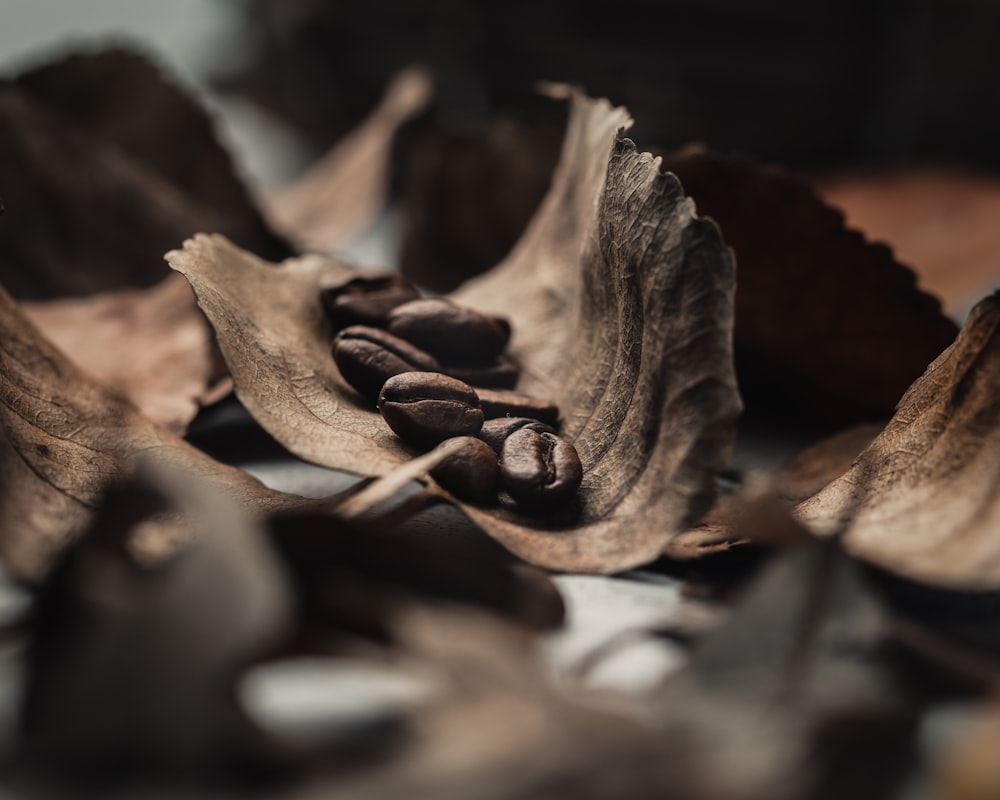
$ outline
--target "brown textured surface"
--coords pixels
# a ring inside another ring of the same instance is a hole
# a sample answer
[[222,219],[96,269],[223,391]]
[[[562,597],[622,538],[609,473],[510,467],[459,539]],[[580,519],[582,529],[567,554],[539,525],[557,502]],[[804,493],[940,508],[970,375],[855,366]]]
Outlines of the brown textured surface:
[[171,274],[157,285],[145,290],[128,289],[89,296],[23,304],[23,311],[45,336],[83,369],[108,388],[127,397],[152,420],[179,434],[183,433],[202,405],[211,403],[231,391],[231,383],[218,362],[211,330],[198,308],[189,285],[179,275]]
[[[712,501],[714,472],[725,464],[740,406],[731,361],[733,262],[714,224],[698,219],[675,179],[659,173],[656,162],[616,132],[630,121],[625,111],[575,94],[563,157],[549,196],[509,259],[453,295],[455,301],[510,318],[514,331],[510,349],[524,367],[521,388],[535,395],[554,398],[563,411],[565,434],[578,448],[586,472],[575,508],[549,515],[520,513],[515,507],[462,506],[478,525],[524,559],[549,568],[610,573],[655,559],[666,540],[702,513]],[[407,455],[376,414],[344,390],[328,352],[329,331],[320,311],[319,288],[323,278],[345,267],[313,256],[274,267],[216,237],[200,236],[168,257],[172,265],[187,275],[216,330],[241,400],[258,422],[295,454],[322,465],[369,474],[381,474]]]
[[242,471],[217,462],[146,418],[130,403],[100,386],[39,335],[6,292],[0,291],[0,428],[4,435],[0,440],[0,549],[5,565],[19,575],[35,579],[48,568],[54,555],[89,524],[98,500],[108,486],[129,474],[140,456],[173,463],[204,481],[226,488],[243,504],[262,509],[284,506],[290,496],[271,491]]
[[896,574],[933,584],[968,589],[997,589],[1000,585],[1000,507],[997,490],[1000,473],[1000,409],[996,401],[1000,383],[1000,296],[995,294],[981,302],[973,311],[954,345],[935,361],[906,394],[886,429],[856,460],[850,471],[797,508],[797,515],[820,533],[843,531],[847,550]]

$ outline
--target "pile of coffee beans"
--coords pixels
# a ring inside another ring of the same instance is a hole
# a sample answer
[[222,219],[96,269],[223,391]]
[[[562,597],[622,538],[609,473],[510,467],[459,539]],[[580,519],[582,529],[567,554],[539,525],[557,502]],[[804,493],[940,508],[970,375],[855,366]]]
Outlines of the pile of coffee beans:
[[459,497],[476,502],[493,502],[502,488],[520,505],[539,509],[559,507],[573,499],[582,479],[582,465],[572,444],[558,435],[559,408],[551,403],[513,390],[520,373],[517,364],[504,353],[512,332],[508,322],[438,297],[421,297],[417,288],[395,273],[366,271],[352,274],[322,290],[322,303],[337,332],[333,342],[333,357],[345,381],[377,407],[389,428],[411,446],[428,450],[448,439],[460,439],[463,446],[431,472],[437,481]]

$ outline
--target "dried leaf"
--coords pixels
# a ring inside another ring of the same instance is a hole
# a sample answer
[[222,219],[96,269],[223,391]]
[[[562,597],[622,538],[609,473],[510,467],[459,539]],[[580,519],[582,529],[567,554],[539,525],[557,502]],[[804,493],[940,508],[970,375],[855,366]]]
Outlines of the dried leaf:
[[[381,530],[344,522],[332,523],[330,514],[298,513],[271,515],[267,521],[269,534],[293,571],[303,615],[314,617],[313,625],[382,639],[394,634],[397,615],[414,604],[414,600],[483,607],[500,616],[537,630],[560,628],[565,618],[565,606],[560,592],[546,572],[516,561],[490,540],[469,537],[467,542],[422,535],[403,528]],[[339,524],[333,536],[331,524]]]
[[850,471],[796,509],[797,515],[820,534],[843,532],[843,543],[850,552],[891,572],[932,585],[970,590],[1000,589],[1000,504],[998,500],[1000,409],[995,401],[1000,387],[1000,296],[994,294],[976,305],[954,344],[932,363],[901,400],[896,414],[874,442],[858,457]]
[[1000,249],[1000,232],[994,222],[1000,212],[1000,185],[994,177],[951,169],[921,167],[904,170],[852,171],[821,175],[814,178],[818,190],[826,201],[844,210],[849,225],[863,231],[868,237],[890,243],[899,259],[913,266],[923,284],[942,298],[946,311],[960,319],[984,292],[1000,283],[996,254]]
[[780,468],[774,477],[776,491],[785,499],[792,502],[800,502],[814,495],[835,479],[846,473],[857,457],[883,429],[883,424],[864,424],[850,427],[818,441],[802,450]]
[[210,404],[231,391],[231,383],[216,355],[212,334],[197,306],[189,285],[179,275],[172,275],[146,291],[130,289],[94,295],[89,297],[22,304],[22,310],[42,334],[85,371],[109,389],[128,398],[149,418],[176,433],[182,434],[201,406]]
[[288,245],[269,228],[239,173],[233,158],[217,134],[215,118],[184,85],[156,64],[151,55],[119,47],[73,54],[22,73],[12,82],[15,89],[59,118],[60,122],[120,151],[186,195],[207,206],[224,212],[233,226],[231,237],[260,253],[276,259],[288,254]]
[[290,248],[268,230],[234,172],[232,162],[215,138],[208,115],[139,55],[118,50],[75,56],[31,71],[0,87],[0,165],[4,176],[3,195],[6,212],[0,221],[0,280],[16,297],[36,299],[83,295],[126,287],[149,286],[165,277],[161,254],[204,226],[221,231],[247,246],[276,257],[288,256]]
[[421,69],[411,68],[398,74],[388,88],[378,107],[353,131],[337,143],[326,155],[292,183],[271,191],[266,198],[266,211],[276,229],[283,231],[302,251],[333,252],[366,231],[386,205],[389,186],[390,150],[398,128],[426,104],[431,90],[429,75]]
[[882,425],[858,425],[817,441],[799,452],[779,468],[771,472],[752,472],[744,476],[740,484],[717,497],[715,504],[695,526],[670,540],[664,550],[664,555],[682,561],[698,559],[749,545],[774,545],[786,537],[769,535],[753,522],[766,517],[758,506],[758,500],[766,500],[766,507],[781,505],[783,514],[794,505],[813,495],[847,471],[854,460],[882,429]]
[[747,418],[771,416],[787,423],[819,424],[831,428],[888,418],[905,390],[956,336],[956,325],[941,313],[938,301],[916,289],[914,273],[894,260],[888,247],[867,242],[861,234],[845,227],[843,215],[823,202],[809,187],[777,169],[693,147],[664,155],[664,166],[677,175],[701,212],[719,223],[736,255],[740,280],[736,297],[735,357],[741,392],[747,407]]
[[[712,501],[714,473],[725,464],[740,406],[732,370],[730,344],[734,280],[732,259],[713,224],[697,218],[676,179],[658,172],[657,163],[616,132],[628,122],[626,111],[576,95],[563,157],[549,196],[510,258],[452,296],[459,302],[510,318],[514,331],[510,350],[523,367],[522,390],[557,402],[563,412],[565,436],[576,444],[585,470],[577,507],[564,512],[525,514],[516,509],[461,505],[473,521],[525,560],[550,568],[609,573],[655,559],[667,540],[699,516]],[[343,384],[329,354],[330,329],[318,300],[322,282],[346,270],[345,265],[313,256],[271,265],[215,236],[199,236],[166,258],[191,281],[203,310],[215,327],[240,400],[259,423],[296,455],[323,465],[366,474],[380,474],[412,454],[389,431],[377,414]]]
[[[562,600],[550,580],[539,573],[517,571],[497,557],[455,560],[456,552],[442,553],[430,543],[405,542],[372,547],[380,518],[356,530],[342,520],[360,516],[397,494],[402,486],[431,469],[447,449],[408,462],[381,481],[357,485],[341,495],[315,501],[270,490],[242,471],[219,463],[148,419],[126,400],[112,394],[88,377],[35,331],[11,299],[0,291],[0,431],[0,553],[6,566],[22,578],[35,582],[45,575],[59,554],[92,524],[96,508],[108,490],[132,474],[141,460],[161,462],[222,495],[219,503],[231,503],[254,514],[284,513],[272,521],[283,553],[297,569],[328,579],[330,569],[356,573],[392,592],[443,593],[455,601],[496,607],[509,617],[537,627],[550,627],[562,621]],[[162,561],[183,545],[174,526],[147,527],[146,536],[133,544],[134,554],[146,561]],[[408,575],[405,570],[420,562],[431,564],[417,576]],[[428,585],[427,574],[435,574],[438,585]],[[301,590],[307,592],[314,581],[304,581]],[[407,553],[405,566],[398,562]]]
[[[201,767],[228,758],[277,759],[280,749],[253,726],[237,703],[234,683],[243,668],[270,653],[288,636],[294,610],[291,585],[262,532],[236,503],[189,476],[146,463],[140,479],[114,487],[101,501],[89,530],[63,556],[39,589],[31,646],[23,724],[23,754],[49,774],[71,768],[99,775],[102,770],[142,769],[156,772]],[[129,537],[142,536],[148,527],[169,528],[184,544],[173,557],[152,567],[135,564],[123,546]]]
[[137,457],[154,457],[229,491],[241,504],[260,509],[281,508],[292,502],[291,496],[269,490],[243,471],[220,464],[146,418],[130,402],[109,392],[81,371],[37,332],[7,293],[0,289],[0,425],[4,434],[0,442],[0,552],[6,566],[21,578],[36,579],[48,569],[56,553],[89,526],[95,507],[108,487],[132,472]]
[[412,454],[383,422],[378,414],[341,379],[331,356],[332,328],[320,303],[320,286],[353,270],[349,266],[331,258],[311,256],[286,261],[276,266],[236,247],[222,237],[200,235],[186,242],[184,250],[167,253],[168,262],[191,281],[200,306],[216,330],[218,342],[233,380],[237,397],[254,419],[295,455],[308,461],[365,475],[382,474],[404,462]]
[[564,138],[567,115],[567,105],[547,96],[522,97],[514,107],[490,109],[479,118],[458,126],[449,123],[446,96],[439,107],[403,131],[397,153],[399,194],[398,203],[402,216],[399,263],[401,274],[432,292],[454,291],[462,282],[493,267],[509,254],[548,192]]

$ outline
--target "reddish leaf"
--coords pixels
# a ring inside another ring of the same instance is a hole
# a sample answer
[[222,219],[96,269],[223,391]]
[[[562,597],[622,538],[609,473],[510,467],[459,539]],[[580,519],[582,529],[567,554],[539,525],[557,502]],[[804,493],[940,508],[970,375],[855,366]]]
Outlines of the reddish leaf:
[[914,273],[894,260],[886,246],[867,242],[861,234],[846,227],[841,213],[824,203],[809,187],[778,169],[693,147],[664,155],[664,167],[677,175],[701,212],[718,222],[736,255],[738,274],[735,338],[737,373],[749,417],[774,417],[788,423],[820,424],[829,428],[886,419],[909,384],[953,341],[957,326],[942,314],[937,300],[917,290]]

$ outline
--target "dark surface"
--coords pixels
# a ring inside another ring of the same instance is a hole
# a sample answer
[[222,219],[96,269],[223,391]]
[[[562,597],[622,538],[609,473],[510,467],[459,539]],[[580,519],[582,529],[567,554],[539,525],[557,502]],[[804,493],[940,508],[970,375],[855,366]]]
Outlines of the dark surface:
[[444,292],[504,259],[546,192],[561,144],[565,120],[563,105],[538,96],[538,81],[565,82],[627,108],[636,121],[629,134],[641,149],[668,150],[694,142],[799,170],[825,169],[846,165],[898,165],[927,162],[1000,171],[1000,107],[989,101],[1000,74],[1000,63],[993,55],[993,32],[1000,29],[1000,6],[980,0],[935,3],[930,0],[821,0],[807,5],[787,0],[748,4],[735,0],[643,0],[622,8],[555,0],[490,4],[413,0],[377,0],[361,4],[322,0],[240,0],[237,5],[260,45],[242,69],[217,76],[216,89],[252,99],[295,126],[318,154],[348,132],[374,107],[390,78],[407,65],[420,62],[431,69],[436,84],[431,109],[406,125],[396,144],[392,193],[403,213],[399,265],[404,275],[428,289]]
[[1000,6],[981,0],[936,3],[929,0],[823,0],[807,4],[778,0],[749,4],[733,0],[641,0],[622,9],[553,0],[483,4],[421,0],[377,0],[361,4],[322,0],[242,0],[245,17],[262,42],[256,58],[239,74],[231,74],[223,83],[254,97],[292,121],[322,147],[349,129],[376,101],[391,74],[417,60],[433,67],[439,86],[435,116],[444,130],[467,128],[493,109],[519,103],[537,80],[568,81],[628,107],[637,119],[636,136],[671,148],[697,139],[723,150],[740,149],[762,159],[793,163],[854,159],[946,158],[993,167],[1000,167],[1000,153],[993,144],[1000,129],[1000,108],[984,99],[1000,73],[1000,64],[993,56],[993,35],[1000,20]]

